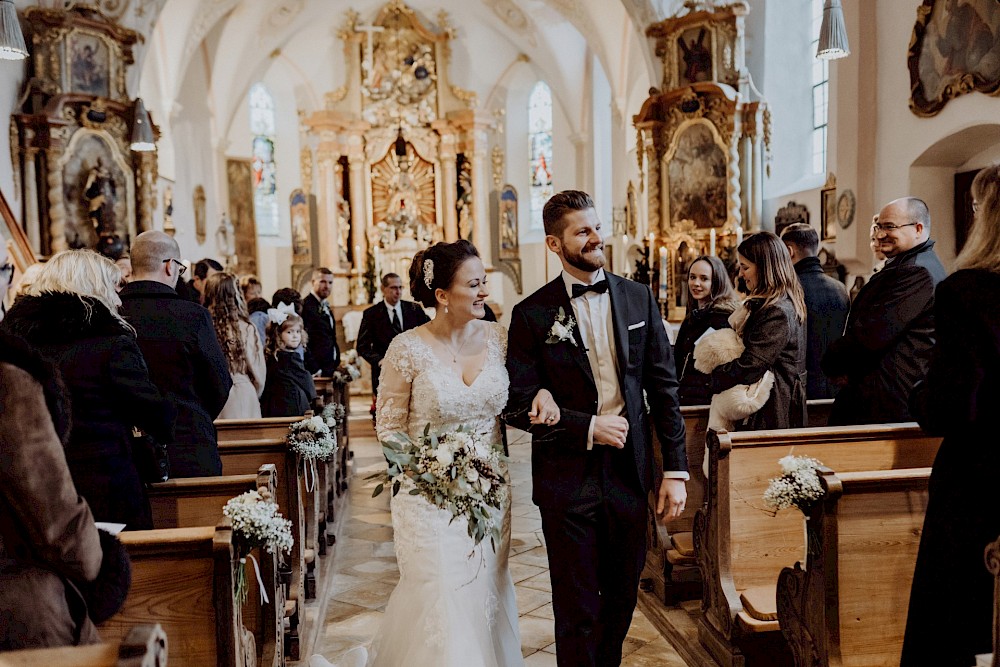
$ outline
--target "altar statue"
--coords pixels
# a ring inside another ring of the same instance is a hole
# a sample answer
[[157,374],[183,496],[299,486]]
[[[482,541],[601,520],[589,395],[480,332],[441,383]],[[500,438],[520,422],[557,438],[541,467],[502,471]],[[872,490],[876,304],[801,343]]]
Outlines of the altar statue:
[[102,158],[98,157],[95,165],[89,172],[84,191],[84,196],[88,203],[88,216],[99,237],[111,236],[115,234],[116,230],[114,207],[116,199],[116,188],[114,180],[110,172],[104,163]]

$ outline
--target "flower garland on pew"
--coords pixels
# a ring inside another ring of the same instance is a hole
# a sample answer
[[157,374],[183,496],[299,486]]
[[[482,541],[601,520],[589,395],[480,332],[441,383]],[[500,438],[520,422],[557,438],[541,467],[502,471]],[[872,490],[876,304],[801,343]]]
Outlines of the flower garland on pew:
[[[315,460],[327,461],[333,458],[338,450],[338,443],[334,431],[329,425],[325,416],[313,416],[291,424],[286,437],[286,441],[290,449],[299,455],[307,462],[306,471],[306,489],[311,492],[315,484],[316,476]],[[309,474],[310,470],[312,474],[312,482],[310,483]]]
[[359,364],[359,358],[356,349],[350,349],[343,353],[341,359],[341,367],[334,371],[332,375],[332,380],[337,384],[343,386],[357,379],[361,376],[361,370]]
[[245,564],[248,557],[252,560],[258,582],[262,603],[269,603],[256,559],[249,553],[255,548],[263,548],[267,553],[290,554],[293,544],[291,521],[284,519],[268,490],[252,490],[228,500],[223,509],[223,514],[230,519],[232,524],[234,549],[241,565],[237,568],[235,596],[240,609],[246,601],[248,593]]

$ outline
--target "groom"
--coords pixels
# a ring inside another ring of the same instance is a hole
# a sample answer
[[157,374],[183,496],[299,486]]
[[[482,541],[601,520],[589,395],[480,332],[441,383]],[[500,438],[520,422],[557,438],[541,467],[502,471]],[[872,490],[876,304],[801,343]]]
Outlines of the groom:
[[[601,225],[589,194],[565,190],[552,197],[542,210],[547,246],[563,262],[561,275],[514,307],[509,334],[507,365],[511,387],[505,417],[509,424],[532,433],[533,501],[539,506],[550,565],[558,665],[568,667],[620,665],[624,641],[635,609],[640,576],[645,562],[647,496],[659,480],[657,513],[667,519],[679,516],[686,499],[687,466],[684,425],[680,414],[674,363],[657,306],[649,287],[606,273]],[[654,470],[650,421],[657,430],[663,455],[663,471]],[[539,388],[549,389],[558,407],[558,422],[552,406],[532,401]],[[643,396],[644,390],[651,410],[647,416]]]

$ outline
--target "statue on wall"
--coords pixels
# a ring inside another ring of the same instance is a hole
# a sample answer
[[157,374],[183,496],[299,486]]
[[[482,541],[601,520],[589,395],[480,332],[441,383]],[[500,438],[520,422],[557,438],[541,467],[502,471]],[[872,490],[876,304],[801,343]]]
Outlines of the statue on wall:
[[351,210],[349,202],[342,197],[336,193],[337,203],[338,245],[338,255],[341,265],[349,267],[351,265],[348,250],[350,246],[351,224]]
[[414,183],[409,171],[410,166],[407,154],[400,154],[398,158],[398,170],[394,179],[389,182],[389,200],[386,215],[387,220],[401,228],[411,227],[419,220],[419,208],[417,204],[417,198],[418,194]]
[[116,188],[114,180],[110,172],[105,165],[102,158],[98,157],[95,165],[90,169],[84,190],[84,196],[88,202],[88,216],[95,230],[99,237],[114,236],[116,229],[114,207],[116,199]]

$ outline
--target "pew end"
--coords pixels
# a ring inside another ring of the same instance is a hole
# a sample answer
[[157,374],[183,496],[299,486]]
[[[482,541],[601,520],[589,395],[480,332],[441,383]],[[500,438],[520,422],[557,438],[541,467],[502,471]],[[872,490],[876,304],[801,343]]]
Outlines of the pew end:
[[122,641],[83,646],[78,646],[22,650],[0,653],[0,667],[168,667],[168,638],[159,623],[133,626]]

